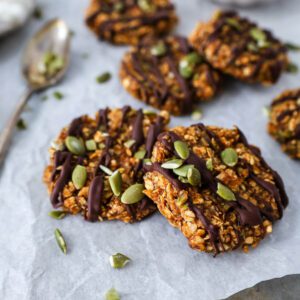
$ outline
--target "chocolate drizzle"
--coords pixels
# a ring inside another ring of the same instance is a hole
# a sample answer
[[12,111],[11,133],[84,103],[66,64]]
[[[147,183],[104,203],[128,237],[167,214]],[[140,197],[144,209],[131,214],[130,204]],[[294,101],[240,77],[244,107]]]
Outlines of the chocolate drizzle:
[[98,130],[100,126],[103,126],[104,130],[107,131],[108,131],[108,108],[104,109],[100,109],[99,112],[98,120],[97,124],[97,128]]
[[135,142],[135,143],[132,147],[133,152],[136,152],[140,146],[144,143],[144,139],[143,126],[143,121],[144,115],[142,109],[141,109],[137,111],[137,114],[133,124],[132,134],[132,138]]
[[77,137],[81,135],[81,130],[82,124],[81,117],[74,119],[71,123],[68,130],[68,134],[69,136],[73,136]]
[[158,135],[162,132],[163,128],[163,120],[161,116],[158,116],[158,117],[155,123],[150,126],[148,132],[146,142],[146,157],[149,158],[151,157],[153,147]]

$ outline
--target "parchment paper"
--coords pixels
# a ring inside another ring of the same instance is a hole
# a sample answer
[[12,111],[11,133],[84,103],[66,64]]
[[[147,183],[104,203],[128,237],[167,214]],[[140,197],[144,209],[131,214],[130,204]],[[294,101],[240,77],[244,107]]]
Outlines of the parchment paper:
[[[213,258],[209,255],[190,250],[186,240],[179,231],[171,227],[161,215],[157,214],[138,224],[128,225],[118,222],[108,222],[93,224],[86,222],[80,217],[68,217],[60,221],[53,220],[46,215],[51,209],[46,190],[42,182],[42,173],[48,159],[47,149],[51,141],[63,126],[80,114],[91,113],[106,105],[121,106],[128,104],[138,108],[143,106],[124,91],[118,80],[118,66],[126,47],[113,47],[105,43],[101,43],[83,26],[83,13],[88,1],[76,0],[47,0],[41,1],[46,20],[57,16],[65,18],[74,31],[71,66],[65,81],[57,87],[48,90],[49,99],[43,102],[40,94],[34,97],[23,117],[29,125],[26,131],[16,133],[0,177],[0,299],[47,299],[101,299],[106,290],[114,286],[125,300],[186,299],[213,299],[224,298],[238,291],[254,285],[260,281],[300,272],[300,235],[299,200],[300,188],[299,179],[300,163],[291,160],[281,152],[278,145],[268,135],[265,129],[267,120],[262,111],[263,106],[269,104],[272,98],[285,88],[294,88],[300,85],[299,75],[284,75],[275,87],[263,88],[229,81],[223,91],[212,103],[203,105],[205,123],[231,127],[236,124],[244,131],[250,142],[260,146],[266,159],[283,177],[291,201],[281,221],[277,222],[271,235],[263,241],[257,249],[247,254],[238,251]],[[2,128],[22,91],[24,84],[19,71],[21,51],[27,39],[43,22],[32,20],[28,27],[0,42],[0,128]],[[240,11],[274,31],[278,37],[300,43],[299,30],[300,4],[299,0],[291,0]],[[176,0],[180,22],[178,32],[188,35],[198,20],[208,19],[217,6],[208,1],[194,0],[184,1]],[[115,270],[110,267],[108,257],[115,252],[121,252],[132,258],[132,262],[123,270]],[[66,238],[69,249],[68,256],[62,254],[56,244],[53,232],[58,226]],[[95,81],[96,76],[107,70],[113,73],[113,78],[108,84],[98,85]],[[172,125],[187,125],[192,123],[190,117],[173,119]],[[66,95],[62,101],[55,100],[52,95],[57,89]],[[300,63],[300,54],[292,54],[293,61]],[[83,53],[89,53],[89,59],[82,59]]]

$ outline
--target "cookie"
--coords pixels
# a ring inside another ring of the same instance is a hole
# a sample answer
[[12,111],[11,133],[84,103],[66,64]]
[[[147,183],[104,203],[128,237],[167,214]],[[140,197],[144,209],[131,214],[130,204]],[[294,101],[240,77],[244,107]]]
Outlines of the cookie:
[[148,163],[144,166],[146,173],[144,177],[146,190],[145,194],[155,202],[159,210],[168,220],[171,224],[181,230],[192,248],[200,251],[211,252],[216,254],[233,250],[240,247],[247,253],[250,246],[255,247],[268,234],[272,232],[272,223],[281,218],[288,201],[282,180],[278,174],[270,167],[262,157],[259,149],[249,144],[243,134],[238,128],[228,129],[198,124],[188,127],[177,127],[159,136],[153,150],[152,163]]
[[270,110],[270,117],[268,125],[268,130],[271,135],[280,143],[283,151],[287,153],[291,157],[296,159],[300,159],[300,89],[293,90],[289,90],[285,91],[280,95],[274,99],[271,105]]
[[120,73],[121,82],[126,90],[136,98],[159,109],[163,109],[175,115],[180,115],[190,113],[194,104],[200,101],[205,101],[211,99],[217,92],[221,79],[219,73],[207,64],[202,57],[195,52],[188,43],[186,38],[179,36],[170,36],[164,39],[148,39],[143,41],[143,43],[126,53],[122,61]]
[[74,214],[81,213],[87,221],[105,220],[119,220],[129,223],[140,220],[154,212],[156,208],[152,201],[142,194],[143,186],[143,178],[142,161],[151,155],[153,145],[158,134],[164,130],[169,120],[169,114],[163,111],[158,115],[154,113],[144,114],[142,110],[137,111],[125,105],[122,109],[100,109],[95,119],[85,115],[73,120],[71,124],[62,130],[50,149],[50,164],[45,168],[44,180],[48,188],[51,202],[54,208],[61,207],[64,211]]
[[102,40],[105,40],[114,44],[126,44],[137,45],[142,38],[153,36],[161,36],[167,34],[174,28],[177,23],[177,18],[174,5],[168,0],[127,0],[123,1],[119,0],[92,0],[86,14],[86,23],[91,30]]
[[287,50],[281,42],[273,36],[270,31],[260,28],[254,23],[245,18],[240,17],[236,12],[230,11],[217,11],[209,22],[205,23],[199,23],[196,28],[191,34],[189,39],[191,43],[206,59],[212,66],[226,74],[230,75],[240,80],[251,83],[259,83],[263,85],[271,85],[277,82],[282,72],[287,69],[288,63]]

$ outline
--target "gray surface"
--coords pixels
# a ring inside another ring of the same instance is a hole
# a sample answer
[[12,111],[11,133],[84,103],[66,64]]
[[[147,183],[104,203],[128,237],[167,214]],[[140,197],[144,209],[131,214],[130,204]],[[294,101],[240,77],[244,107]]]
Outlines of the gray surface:
[[[104,291],[113,285],[122,292],[123,299],[206,299],[223,298],[263,280],[300,272],[299,249],[300,239],[296,233],[300,227],[298,215],[299,191],[299,163],[293,162],[280,152],[278,145],[265,132],[266,120],[262,114],[262,107],[270,102],[271,98],[285,88],[293,88],[299,86],[299,76],[285,75],[276,86],[268,89],[231,82],[214,102],[204,106],[204,123],[228,126],[238,124],[245,132],[251,141],[261,147],[266,158],[284,177],[291,202],[282,221],[275,226],[273,235],[265,240],[258,249],[247,255],[238,252],[213,259],[205,254],[200,254],[190,250],[181,234],[169,226],[161,216],[156,215],[141,223],[130,226],[112,222],[99,225],[85,223],[79,218],[69,218],[60,223],[49,219],[46,215],[50,208],[45,190],[41,182],[42,172],[47,160],[47,147],[60,129],[74,117],[83,113],[94,113],[99,107],[110,104],[114,106],[128,104],[138,107],[143,106],[124,92],[117,78],[117,65],[125,49],[99,43],[82,24],[82,11],[88,1],[65,0],[63,6],[59,0],[43,0],[43,5],[46,19],[58,16],[63,17],[76,32],[73,43],[72,62],[67,78],[59,87],[51,89],[46,94],[51,95],[54,90],[61,90],[67,97],[58,103],[52,97],[43,104],[38,96],[33,98],[24,116],[30,126],[27,131],[16,134],[0,179],[0,200],[3,205],[0,214],[1,229],[0,242],[0,299],[86,299],[99,298]],[[38,21],[31,21],[26,28],[0,41],[0,127],[1,129],[25,86],[19,72],[21,50],[29,36],[42,24]],[[300,0],[281,1],[275,6],[266,6],[241,11],[275,31],[278,36],[284,39],[300,42],[298,21],[300,14]],[[189,33],[197,20],[206,19],[217,6],[204,1],[189,0],[189,2],[177,0],[181,23],[178,29],[179,33]],[[134,262],[121,272],[112,271],[107,263],[107,256],[116,251],[124,252],[133,258]],[[58,225],[65,234],[70,248],[70,253],[66,258],[58,252],[53,237],[53,230]],[[104,86],[95,85],[95,76],[109,69],[114,75],[113,81]],[[174,118],[172,125],[192,123],[189,118]],[[90,52],[89,60],[82,60],[81,53]],[[294,60],[300,63],[300,56],[293,55]],[[283,288],[286,279],[282,279]]]

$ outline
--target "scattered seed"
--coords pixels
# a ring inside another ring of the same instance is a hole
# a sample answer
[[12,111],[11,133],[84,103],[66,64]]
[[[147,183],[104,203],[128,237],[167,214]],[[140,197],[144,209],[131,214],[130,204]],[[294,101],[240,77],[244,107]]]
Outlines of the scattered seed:
[[53,94],[53,95],[57,100],[61,100],[65,97],[64,96],[61,92],[57,91],[56,90]]
[[111,74],[108,72],[104,72],[103,74],[99,75],[96,79],[97,83],[101,84],[106,82],[110,80],[111,78]]
[[199,171],[199,170],[194,167],[190,167],[187,172],[187,179],[189,183],[193,186],[199,186],[201,182],[201,175]]
[[125,266],[130,260],[130,258],[120,253],[116,253],[116,254],[110,256],[109,260],[112,267],[117,269],[125,267]]
[[237,20],[234,18],[227,18],[226,21],[227,24],[233,27],[238,30],[241,30],[241,27],[238,21],[239,20]]
[[236,165],[238,161],[238,156],[236,151],[232,148],[227,148],[221,152],[221,158],[224,164],[225,164],[230,167],[232,167]]
[[72,173],[72,181],[76,189],[80,189],[85,185],[87,177],[87,172],[85,167],[80,165],[77,165],[74,169]]
[[117,293],[116,289],[112,288],[106,292],[105,296],[105,300],[119,300],[121,299],[118,292]]
[[140,150],[134,154],[134,157],[137,159],[143,159],[144,158],[146,154],[146,150]]
[[23,120],[25,119],[20,118],[22,119],[19,119],[16,125],[16,126],[18,130],[25,130],[27,127],[27,125],[25,121]]
[[97,149],[97,145],[95,141],[96,140],[91,139],[89,140],[88,140],[85,142],[86,148],[88,151],[95,151]]
[[300,51],[300,45],[298,45],[291,43],[285,43],[285,45],[284,45],[288,50],[293,51]]
[[39,20],[43,18],[43,12],[41,7],[36,7],[33,12],[33,16],[34,18]]
[[163,41],[159,41],[157,44],[152,47],[151,47],[150,51],[153,56],[163,56],[167,51],[167,49],[165,43]]
[[66,216],[66,212],[64,211],[52,211],[48,213],[49,216],[53,218],[58,220],[62,219]]
[[177,175],[183,177],[187,177],[187,173],[189,168],[194,167],[193,165],[184,165],[176,169],[173,169],[173,172]]
[[100,169],[105,173],[110,176],[113,174],[113,171],[111,170],[107,167],[103,165],[100,165]]
[[63,253],[66,254],[67,254],[67,246],[64,238],[60,230],[56,228],[54,233],[55,235],[56,240],[58,245]]
[[154,11],[155,10],[155,6],[148,0],[138,0],[138,5],[141,9],[142,10],[147,13],[150,13]]
[[131,148],[136,142],[136,141],[132,139],[127,141],[124,143],[124,146],[127,148]]
[[139,183],[135,184],[134,184],[127,188],[124,193],[123,193],[121,198],[121,202],[127,204],[133,204],[139,202],[146,196],[143,194],[144,186],[143,184],[137,184]]
[[180,167],[183,164],[183,160],[181,159],[174,159],[170,160],[162,164],[161,167],[167,169],[176,169]]
[[287,70],[286,71],[290,73],[294,73],[294,74],[298,72],[298,67],[297,65],[293,63],[289,63],[287,67]]
[[77,155],[82,155],[85,153],[85,149],[84,144],[82,140],[77,138],[73,136],[68,136],[65,141],[65,144],[69,151],[74,154]]
[[193,121],[199,121],[202,117],[203,114],[201,109],[197,108],[199,109],[195,109],[192,113],[191,117]]
[[218,183],[217,186],[217,194],[222,198],[225,200],[230,201],[236,201],[236,198],[234,194],[229,188],[224,185],[220,183]]
[[122,188],[122,178],[120,173],[119,170],[115,170],[109,178],[109,180],[110,186],[115,196],[119,196],[121,194]]
[[206,166],[208,170],[213,171],[213,165],[212,158],[209,158],[206,162]]
[[187,159],[189,156],[190,151],[189,150],[187,143],[186,143],[182,141],[179,140],[174,142],[174,147],[176,152],[181,159]]

